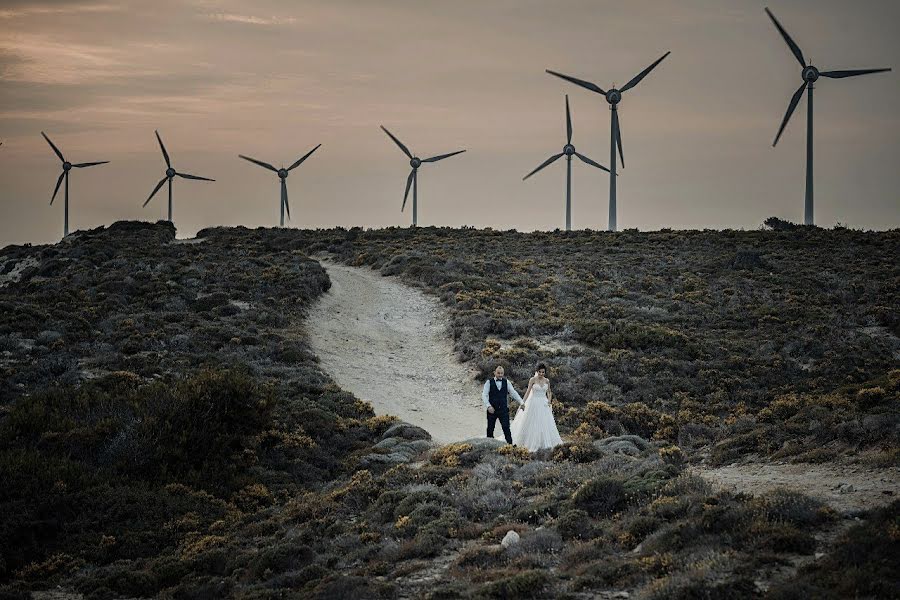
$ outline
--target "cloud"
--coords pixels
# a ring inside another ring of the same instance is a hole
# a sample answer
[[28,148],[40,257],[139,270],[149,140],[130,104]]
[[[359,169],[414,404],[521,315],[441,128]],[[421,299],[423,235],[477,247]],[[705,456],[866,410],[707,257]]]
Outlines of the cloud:
[[4,2],[4,8],[0,8],[0,20],[9,20],[35,16],[58,15],[78,13],[98,13],[119,11],[123,7],[111,4],[86,4],[76,1],[61,1],[40,3],[28,2]]
[[264,17],[220,12],[216,13],[205,14],[205,18],[211,21],[216,22],[234,23],[258,26],[284,26],[296,23],[295,17],[279,17],[275,16],[269,17]]

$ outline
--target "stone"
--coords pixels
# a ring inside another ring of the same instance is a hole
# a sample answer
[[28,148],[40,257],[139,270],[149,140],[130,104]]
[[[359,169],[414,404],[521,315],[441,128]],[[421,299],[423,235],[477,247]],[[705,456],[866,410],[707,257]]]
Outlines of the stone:
[[519,543],[520,541],[520,537],[518,533],[510,529],[505,535],[501,542],[502,546],[507,549]]
[[390,449],[396,446],[403,441],[402,438],[396,437],[389,437],[382,440],[373,446],[373,449],[379,450],[383,450]]

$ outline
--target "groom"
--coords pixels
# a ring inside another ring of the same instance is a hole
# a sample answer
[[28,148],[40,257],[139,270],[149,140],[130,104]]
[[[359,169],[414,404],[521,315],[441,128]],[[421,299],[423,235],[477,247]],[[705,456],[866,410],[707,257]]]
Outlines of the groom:
[[508,396],[512,396],[520,405],[524,404],[522,399],[511,383],[504,376],[504,368],[498,365],[495,369],[494,376],[486,381],[483,388],[482,397],[483,403],[487,412],[487,438],[494,438],[495,422],[499,419],[507,443],[513,444],[510,426],[508,403]]

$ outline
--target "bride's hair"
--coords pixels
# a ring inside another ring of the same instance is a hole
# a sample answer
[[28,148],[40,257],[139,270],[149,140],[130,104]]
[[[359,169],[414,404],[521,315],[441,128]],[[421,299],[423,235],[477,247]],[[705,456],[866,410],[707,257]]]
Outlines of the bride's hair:
[[535,373],[536,373],[543,369],[543,370],[547,371],[546,366],[544,363],[538,363],[538,364],[535,369]]

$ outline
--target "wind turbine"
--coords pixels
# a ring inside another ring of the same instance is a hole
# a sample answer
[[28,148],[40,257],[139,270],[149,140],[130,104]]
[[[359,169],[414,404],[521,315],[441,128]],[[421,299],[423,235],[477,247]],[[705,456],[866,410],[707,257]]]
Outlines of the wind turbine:
[[163,156],[167,166],[164,177],[160,180],[143,205],[145,207],[159,190],[166,181],[168,181],[168,221],[172,223],[172,181],[175,176],[187,179],[210,181],[216,181],[213,179],[178,172],[172,167],[169,155],[157,131],[155,131]]
[[455,155],[465,152],[466,150],[455,151],[447,154],[439,155],[424,159],[421,159],[413,155],[407,147],[397,138],[383,126],[380,126],[384,131],[398,146],[410,160],[411,171],[407,180],[403,203],[401,208],[401,212],[404,210],[411,185],[413,190],[413,205],[412,224],[414,228],[417,224],[417,172],[422,163],[429,163],[436,162]]
[[567,162],[566,212],[566,231],[571,231],[571,180],[572,172],[571,167],[572,155],[576,156],[585,163],[603,170],[609,173],[609,169],[597,163],[591,159],[577,152],[572,143],[573,128],[572,126],[568,95],[566,95],[566,117],[567,141],[561,153],[552,156],[524,177],[523,181],[554,162],[565,155]]
[[773,147],[777,144],[804,91],[808,91],[807,102],[807,140],[806,183],[804,213],[804,223],[809,226],[814,224],[813,162],[813,94],[814,84],[820,76],[835,79],[851,77],[873,73],[891,71],[891,68],[885,68],[850,70],[821,71],[812,65],[807,63],[801,50],[768,8],[766,6],[765,11],[785,41],[802,68],[801,75],[803,82],[793,95],[789,103],[788,108],[773,143]]
[[280,202],[280,227],[284,226],[285,211],[287,211],[288,218],[290,218],[286,180],[290,171],[297,167],[301,164],[318,149],[322,145],[319,144],[299,159],[286,169],[283,167],[277,169],[270,164],[248,156],[243,155],[239,155],[239,157],[277,173],[280,180],[281,191]]
[[65,179],[64,200],[64,236],[67,236],[69,232],[69,171],[73,168],[83,168],[102,164],[106,164],[110,161],[102,161],[73,164],[66,160],[61,152],[42,130],[42,135],[51,147],[62,163],[62,172],[57,181],[50,203],[52,205],[59,190],[61,184]]
[[[611,167],[611,173],[616,174],[616,147],[624,169],[621,135],[617,111],[619,103],[622,99],[622,94],[634,87],[661,62],[671,53],[666,53],[620,88],[616,88],[614,83],[612,89],[606,91],[593,83],[546,69],[546,72],[604,96],[609,104],[611,113],[610,159]],[[613,232],[617,230],[616,215],[616,176],[610,176],[609,205],[609,219],[608,230]]]

